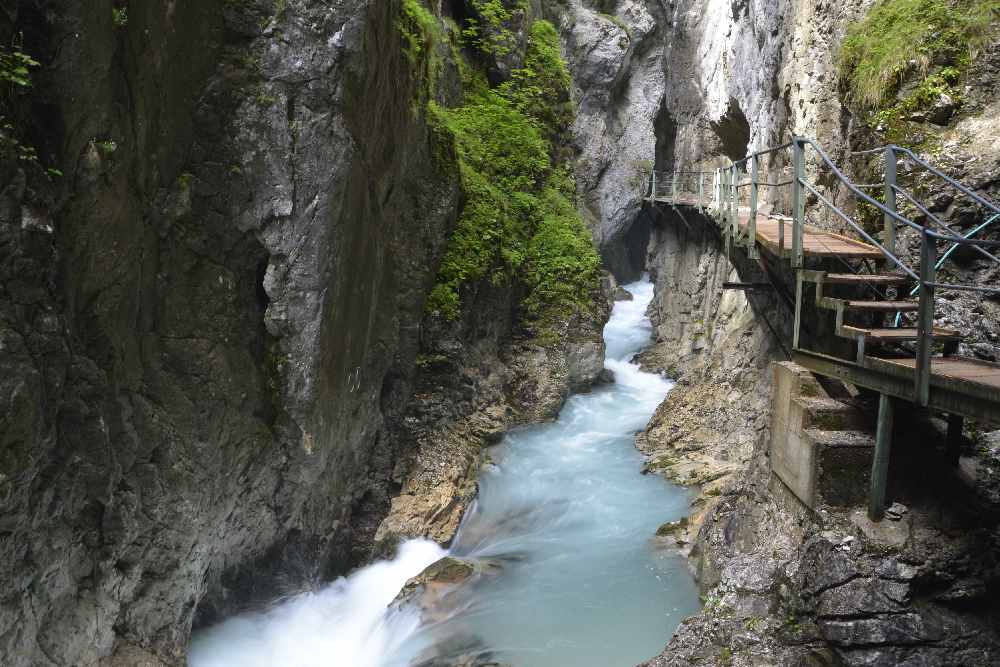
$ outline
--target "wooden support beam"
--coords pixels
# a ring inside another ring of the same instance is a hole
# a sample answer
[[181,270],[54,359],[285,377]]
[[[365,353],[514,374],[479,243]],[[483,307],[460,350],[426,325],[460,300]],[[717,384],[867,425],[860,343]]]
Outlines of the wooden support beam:
[[793,336],[793,349],[799,349],[801,319],[803,302],[803,269],[797,269],[796,274],[796,291],[794,315]]
[[747,283],[741,282],[724,282],[722,286],[722,290],[773,290],[774,288],[771,283],[763,282],[751,282]]
[[961,415],[949,414],[947,418],[947,423],[946,452],[948,461],[951,466],[956,467],[959,465],[964,420]]
[[894,399],[886,394],[880,394],[876,436],[876,442],[871,475],[868,516],[873,521],[879,521],[883,518],[886,505],[887,479],[894,417]]

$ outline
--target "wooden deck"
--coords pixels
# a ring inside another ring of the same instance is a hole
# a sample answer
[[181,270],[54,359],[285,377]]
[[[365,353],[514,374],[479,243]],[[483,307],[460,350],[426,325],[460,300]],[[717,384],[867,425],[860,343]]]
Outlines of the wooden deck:
[[[803,235],[803,251],[807,256],[881,260],[885,257],[878,248],[851,238],[814,227],[806,224]],[[756,237],[759,244],[773,254],[782,257],[790,254],[792,249],[792,220],[774,217],[766,217],[759,215],[756,224]],[[749,213],[740,210],[740,227],[745,232],[749,225]],[[784,226],[783,235],[780,229]]]

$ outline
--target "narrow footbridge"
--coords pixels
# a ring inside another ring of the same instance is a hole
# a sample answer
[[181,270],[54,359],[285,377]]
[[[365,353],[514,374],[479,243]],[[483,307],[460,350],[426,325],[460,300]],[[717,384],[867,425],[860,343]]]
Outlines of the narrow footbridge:
[[[814,140],[797,137],[787,144],[759,152],[711,171],[651,172],[645,200],[653,205],[672,207],[682,216],[696,210],[720,228],[728,253],[740,249],[759,262],[787,262],[795,274],[793,360],[811,371],[878,392],[880,396],[869,511],[873,520],[883,516],[895,401],[903,400],[948,415],[952,461],[956,464],[964,417],[1000,424],[1000,364],[956,355],[963,333],[935,325],[945,295],[963,291],[1000,295],[1000,285],[982,285],[953,278],[965,272],[938,272],[956,250],[1000,266],[1000,241],[982,239],[979,234],[1000,220],[1000,207],[903,148],[893,145],[853,154],[861,159],[880,161],[881,182],[863,185],[852,182]],[[980,217],[969,232],[957,232],[936,215],[926,193],[936,196],[943,193]],[[829,327],[826,331],[803,331],[804,314],[811,324]],[[899,178],[902,165],[908,178]],[[918,183],[904,188],[904,180]]]

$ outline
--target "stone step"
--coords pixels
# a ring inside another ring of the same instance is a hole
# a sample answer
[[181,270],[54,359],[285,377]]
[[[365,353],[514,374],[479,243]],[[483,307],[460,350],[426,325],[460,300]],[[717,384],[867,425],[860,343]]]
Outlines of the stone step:
[[799,412],[798,416],[793,414],[793,423],[798,423],[802,429],[812,429],[835,432],[844,431],[863,430],[868,427],[867,420],[864,415],[852,406],[832,398],[799,396],[793,399],[793,412]]
[[830,431],[819,429],[807,429],[802,432],[802,445],[810,452],[813,464],[812,473],[813,508],[823,504],[838,507],[851,506],[864,503],[869,490],[871,469],[875,440],[871,433],[854,430]]

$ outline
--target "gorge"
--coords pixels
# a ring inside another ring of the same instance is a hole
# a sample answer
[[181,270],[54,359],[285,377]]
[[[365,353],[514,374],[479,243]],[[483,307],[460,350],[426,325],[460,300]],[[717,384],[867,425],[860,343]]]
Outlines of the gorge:
[[[1000,660],[1000,437],[996,420],[965,420],[956,438],[942,412],[899,404],[888,475],[892,518],[865,520],[865,499],[846,493],[805,500],[775,472],[774,446],[788,425],[776,420],[789,385],[842,406],[812,418],[845,417],[856,432],[874,436],[879,400],[869,389],[793,369],[796,268],[725,240],[709,213],[649,201],[651,172],[712,171],[797,137],[815,138],[855,183],[882,188],[888,167],[862,151],[891,143],[909,147],[989,203],[1000,193],[1000,22],[996,0],[674,0],[206,0],[198,2],[0,0],[0,579],[0,665],[183,665],[213,633],[267,613],[316,640],[348,636],[337,665],[377,664],[403,638],[426,631],[411,606],[471,575],[480,614],[452,618],[462,651],[426,665],[582,664],[572,645],[602,665],[612,660],[582,639],[622,644],[619,664],[678,665],[991,665]],[[960,331],[957,353],[988,365],[1000,361],[1000,269],[970,248],[959,248],[941,265],[939,280],[983,287],[942,296],[932,324]],[[892,165],[926,210],[899,200],[900,213],[996,243],[1000,224],[902,159]],[[820,160],[801,165],[821,193],[884,242],[881,210],[857,204]],[[812,193],[802,203],[811,226],[859,238]],[[776,187],[761,198],[769,214],[795,216],[793,198]],[[551,653],[518,658],[512,637],[552,638]],[[535,569],[569,597],[550,607],[535,597]],[[920,234],[901,228],[896,248],[906,261],[920,259]],[[795,164],[773,157],[762,168],[775,182],[794,178]],[[507,537],[539,561],[520,561],[489,540]],[[387,604],[399,606],[400,631],[377,630]],[[354,634],[327,633],[323,614],[359,625]],[[594,611],[587,623],[565,617],[564,602]],[[551,625],[498,611],[534,607]],[[307,644],[281,629],[285,658]],[[214,653],[214,664],[246,664],[253,657]],[[615,640],[589,630],[617,626]]]

